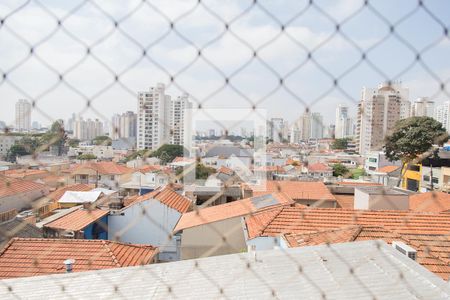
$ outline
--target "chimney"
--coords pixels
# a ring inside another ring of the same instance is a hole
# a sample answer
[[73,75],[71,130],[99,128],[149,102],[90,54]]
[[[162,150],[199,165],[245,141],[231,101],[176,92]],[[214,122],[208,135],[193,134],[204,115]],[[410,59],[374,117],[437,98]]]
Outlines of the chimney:
[[64,264],[66,268],[66,273],[71,273],[73,269],[73,265],[75,262],[75,260],[73,259],[68,259],[64,261]]

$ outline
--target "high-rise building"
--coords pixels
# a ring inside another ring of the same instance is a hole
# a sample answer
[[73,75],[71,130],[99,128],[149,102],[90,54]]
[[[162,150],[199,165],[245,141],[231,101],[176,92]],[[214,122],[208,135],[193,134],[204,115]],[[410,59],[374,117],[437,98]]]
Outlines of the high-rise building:
[[434,117],[434,101],[432,101],[427,97],[421,97],[423,98],[418,98],[414,103],[412,109],[412,115],[415,116],[421,116]]
[[170,96],[165,94],[165,85],[159,82],[156,87],[152,87],[147,91],[138,93],[138,108],[137,131],[137,149],[156,149],[165,143],[184,145],[191,138],[190,113],[191,104],[188,100],[188,95],[184,94],[176,99],[172,100]]
[[276,143],[281,143],[286,137],[286,131],[285,126],[286,128],[286,123],[284,119],[282,118],[271,118],[267,123],[267,137]]
[[305,111],[301,117],[300,116],[301,134],[301,139],[304,140],[309,140],[311,137],[311,114],[309,111]]
[[323,118],[321,114],[317,112],[315,112],[311,114],[311,129],[310,138],[315,139],[322,139],[324,134],[324,129]]
[[349,115],[348,110],[349,110],[348,106],[342,105],[340,103],[336,109],[335,138],[345,138],[350,137],[354,135],[354,129],[353,131],[354,123],[354,119],[350,118]]
[[401,83],[387,84],[379,84],[378,88],[363,88],[361,98],[358,109],[357,144],[358,150],[360,154],[365,154],[371,151],[378,151],[382,149],[385,137],[391,133],[397,121],[410,115],[404,111],[408,105],[409,89],[402,87]]
[[83,118],[79,117],[74,122],[73,137],[80,140],[92,140],[96,137],[99,136],[104,135],[103,123],[99,120],[98,119],[94,120],[90,119],[84,120]]
[[129,111],[122,114],[117,114],[113,115],[111,122],[111,126],[110,133],[111,139],[116,140],[120,138],[135,138],[137,135],[137,114],[131,111]]
[[450,132],[450,117],[449,119],[450,111],[450,101],[447,101],[437,106],[436,107],[435,111],[434,118],[439,122]]
[[30,131],[31,127],[31,115],[32,107],[30,102],[26,100],[22,99],[21,99],[16,103],[15,110],[15,129],[20,132],[26,132]]

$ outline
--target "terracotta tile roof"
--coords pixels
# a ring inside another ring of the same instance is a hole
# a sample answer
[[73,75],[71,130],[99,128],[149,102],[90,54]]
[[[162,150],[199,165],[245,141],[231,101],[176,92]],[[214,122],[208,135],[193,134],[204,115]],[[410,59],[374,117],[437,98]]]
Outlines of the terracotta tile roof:
[[107,210],[95,209],[90,210],[88,209],[83,209],[79,208],[81,209],[76,210],[57,219],[44,225],[44,227],[50,228],[58,230],[77,231],[81,230],[109,213]]
[[384,228],[375,226],[365,226],[357,225],[300,234],[285,234],[284,236],[290,247],[309,246],[318,245],[328,243],[340,243],[356,241],[375,240],[383,240],[390,244],[394,241],[401,241],[415,249],[417,252],[417,257],[416,261],[445,280],[448,280],[450,275],[450,237],[447,235],[422,235],[400,234]]
[[307,167],[308,171],[311,172],[320,172],[331,171],[332,169],[332,168],[325,164],[321,163],[315,163],[313,164],[309,164]]
[[338,204],[340,208],[346,208],[353,209],[354,207],[354,195],[339,194],[335,194],[334,197],[335,197]]
[[355,186],[380,186],[383,184],[373,182],[369,182],[353,181],[342,181],[340,182],[336,182],[337,185]]
[[155,199],[171,208],[176,210],[181,213],[185,213],[191,208],[192,202],[189,198],[183,196],[176,192],[168,186],[164,186],[156,189],[150,193],[140,196],[134,198],[128,199],[126,206],[152,199]]
[[27,169],[16,169],[12,170],[7,170],[2,172],[5,176],[13,178],[22,178],[22,179],[28,176],[33,176],[40,175],[44,176],[48,174],[49,174],[49,172],[45,170]]
[[231,169],[227,167],[223,166],[221,166],[217,171],[217,173],[221,173],[231,176],[234,174],[234,171]]
[[146,173],[158,171],[160,171],[162,170],[162,166],[158,165],[145,165],[147,166],[143,166],[138,169],[139,172]]
[[258,166],[260,167],[256,167],[252,170],[256,171],[263,172],[273,172],[284,173],[286,172],[283,167],[279,166]]
[[286,233],[303,233],[327,229],[353,225],[374,226],[382,226],[387,229],[406,234],[450,234],[450,214],[444,213],[439,214],[402,211],[377,210],[377,211],[336,208],[307,208],[299,206],[293,207],[284,207],[276,214],[269,212],[262,212],[246,218],[247,228],[250,238],[261,236],[275,236]]
[[90,185],[84,184],[75,184],[73,185],[72,185],[60,188],[52,192],[46,196],[48,198],[54,202],[57,202],[63,196],[66,191],[90,191],[95,187]]
[[104,175],[120,175],[130,173],[134,172],[132,171],[134,170],[123,165],[118,164],[114,162],[90,162],[92,163],[87,163],[79,165],[72,171],[75,173],[79,173],[81,170],[86,169],[91,169],[97,171],[99,174]]
[[172,163],[181,162],[195,162],[195,159],[186,157],[175,157],[172,162]]
[[312,182],[290,181],[266,181],[266,186],[248,186],[253,192],[254,196],[277,192],[281,192],[286,194],[286,195],[294,200],[316,200],[331,201],[335,201],[335,198],[328,189],[323,182]]
[[292,199],[291,199],[283,193],[274,193],[269,195],[257,196],[235,201],[228,203],[204,208],[184,214],[180,219],[175,229],[175,231],[181,230],[210,223],[251,214],[271,207],[283,205],[290,205],[294,203]]
[[409,197],[409,205],[410,209],[415,211],[430,212],[441,212],[450,210],[450,194],[445,193],[441,192],[425,192],[427,193],[414,194]]
[[38,183],[31,181],[12,178],[8,178],[6,177],[0,176],[0,198],[27,192],[34,191],[41,191],[43,197],[47,194],[48,189],[46,185]]
[[401,166],[397,166],[390,165],[386,166],[379,168],[376,170],[377,172],[386,173],[390,173],[395,171],[401,168],[399,167]]
[[66,272],[63,262],[67,259],[74,259],[73,272],[76,272],[142,265],[151,263],[154,257],[157,253],[158,249],[149,245],[143,245],[125,244],[112,241],[100,240],[55,239],[14,238],[10,242],[0,253],[0,278],[4,279],[7,278],[24,277],[60,273]]

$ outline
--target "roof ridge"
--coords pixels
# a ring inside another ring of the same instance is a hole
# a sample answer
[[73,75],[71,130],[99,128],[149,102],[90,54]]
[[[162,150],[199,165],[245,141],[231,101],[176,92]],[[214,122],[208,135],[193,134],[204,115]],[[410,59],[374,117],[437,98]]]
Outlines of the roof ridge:
[[0,250],[0,258],[6,250],[11,246],[14,241],[18,239],[17,237],[13,237],[5,246],[6,247],[2,247],[4,248]]
[[109,242],[111,241],[101,240],[103,246],[107,252],[111,257],[112,258],[114,263],[119,267],[122,267],[122,265],[120,264],[118,259],[109,246]]
[[[265,224],[263,224],[262,228],[258,231],[258,235],[262,235],[265,230],[272,221],[288,206],[277,206],[273,208],[274,212],[275,210],[279,210],[269,219],[271,220],[267,220]],[[265,211],[263,212],[265,213],[269,213],[269,210]]]

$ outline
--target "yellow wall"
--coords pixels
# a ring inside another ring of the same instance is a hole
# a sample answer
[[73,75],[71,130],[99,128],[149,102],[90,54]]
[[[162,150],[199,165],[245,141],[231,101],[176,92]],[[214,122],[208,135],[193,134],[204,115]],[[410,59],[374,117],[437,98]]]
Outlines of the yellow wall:
[[[422,165],[420,164],[411,164],[411,166],[417,166],[419,167],[419,171],[406,170],[402,178],[402,188],[406,189],[407,185],[407,179],[410,179],[418,181],[418,185],[419,191],[421,187],[420,185],[422,174]],[[406,165],[404,165],[404,168],[406,168]]]

